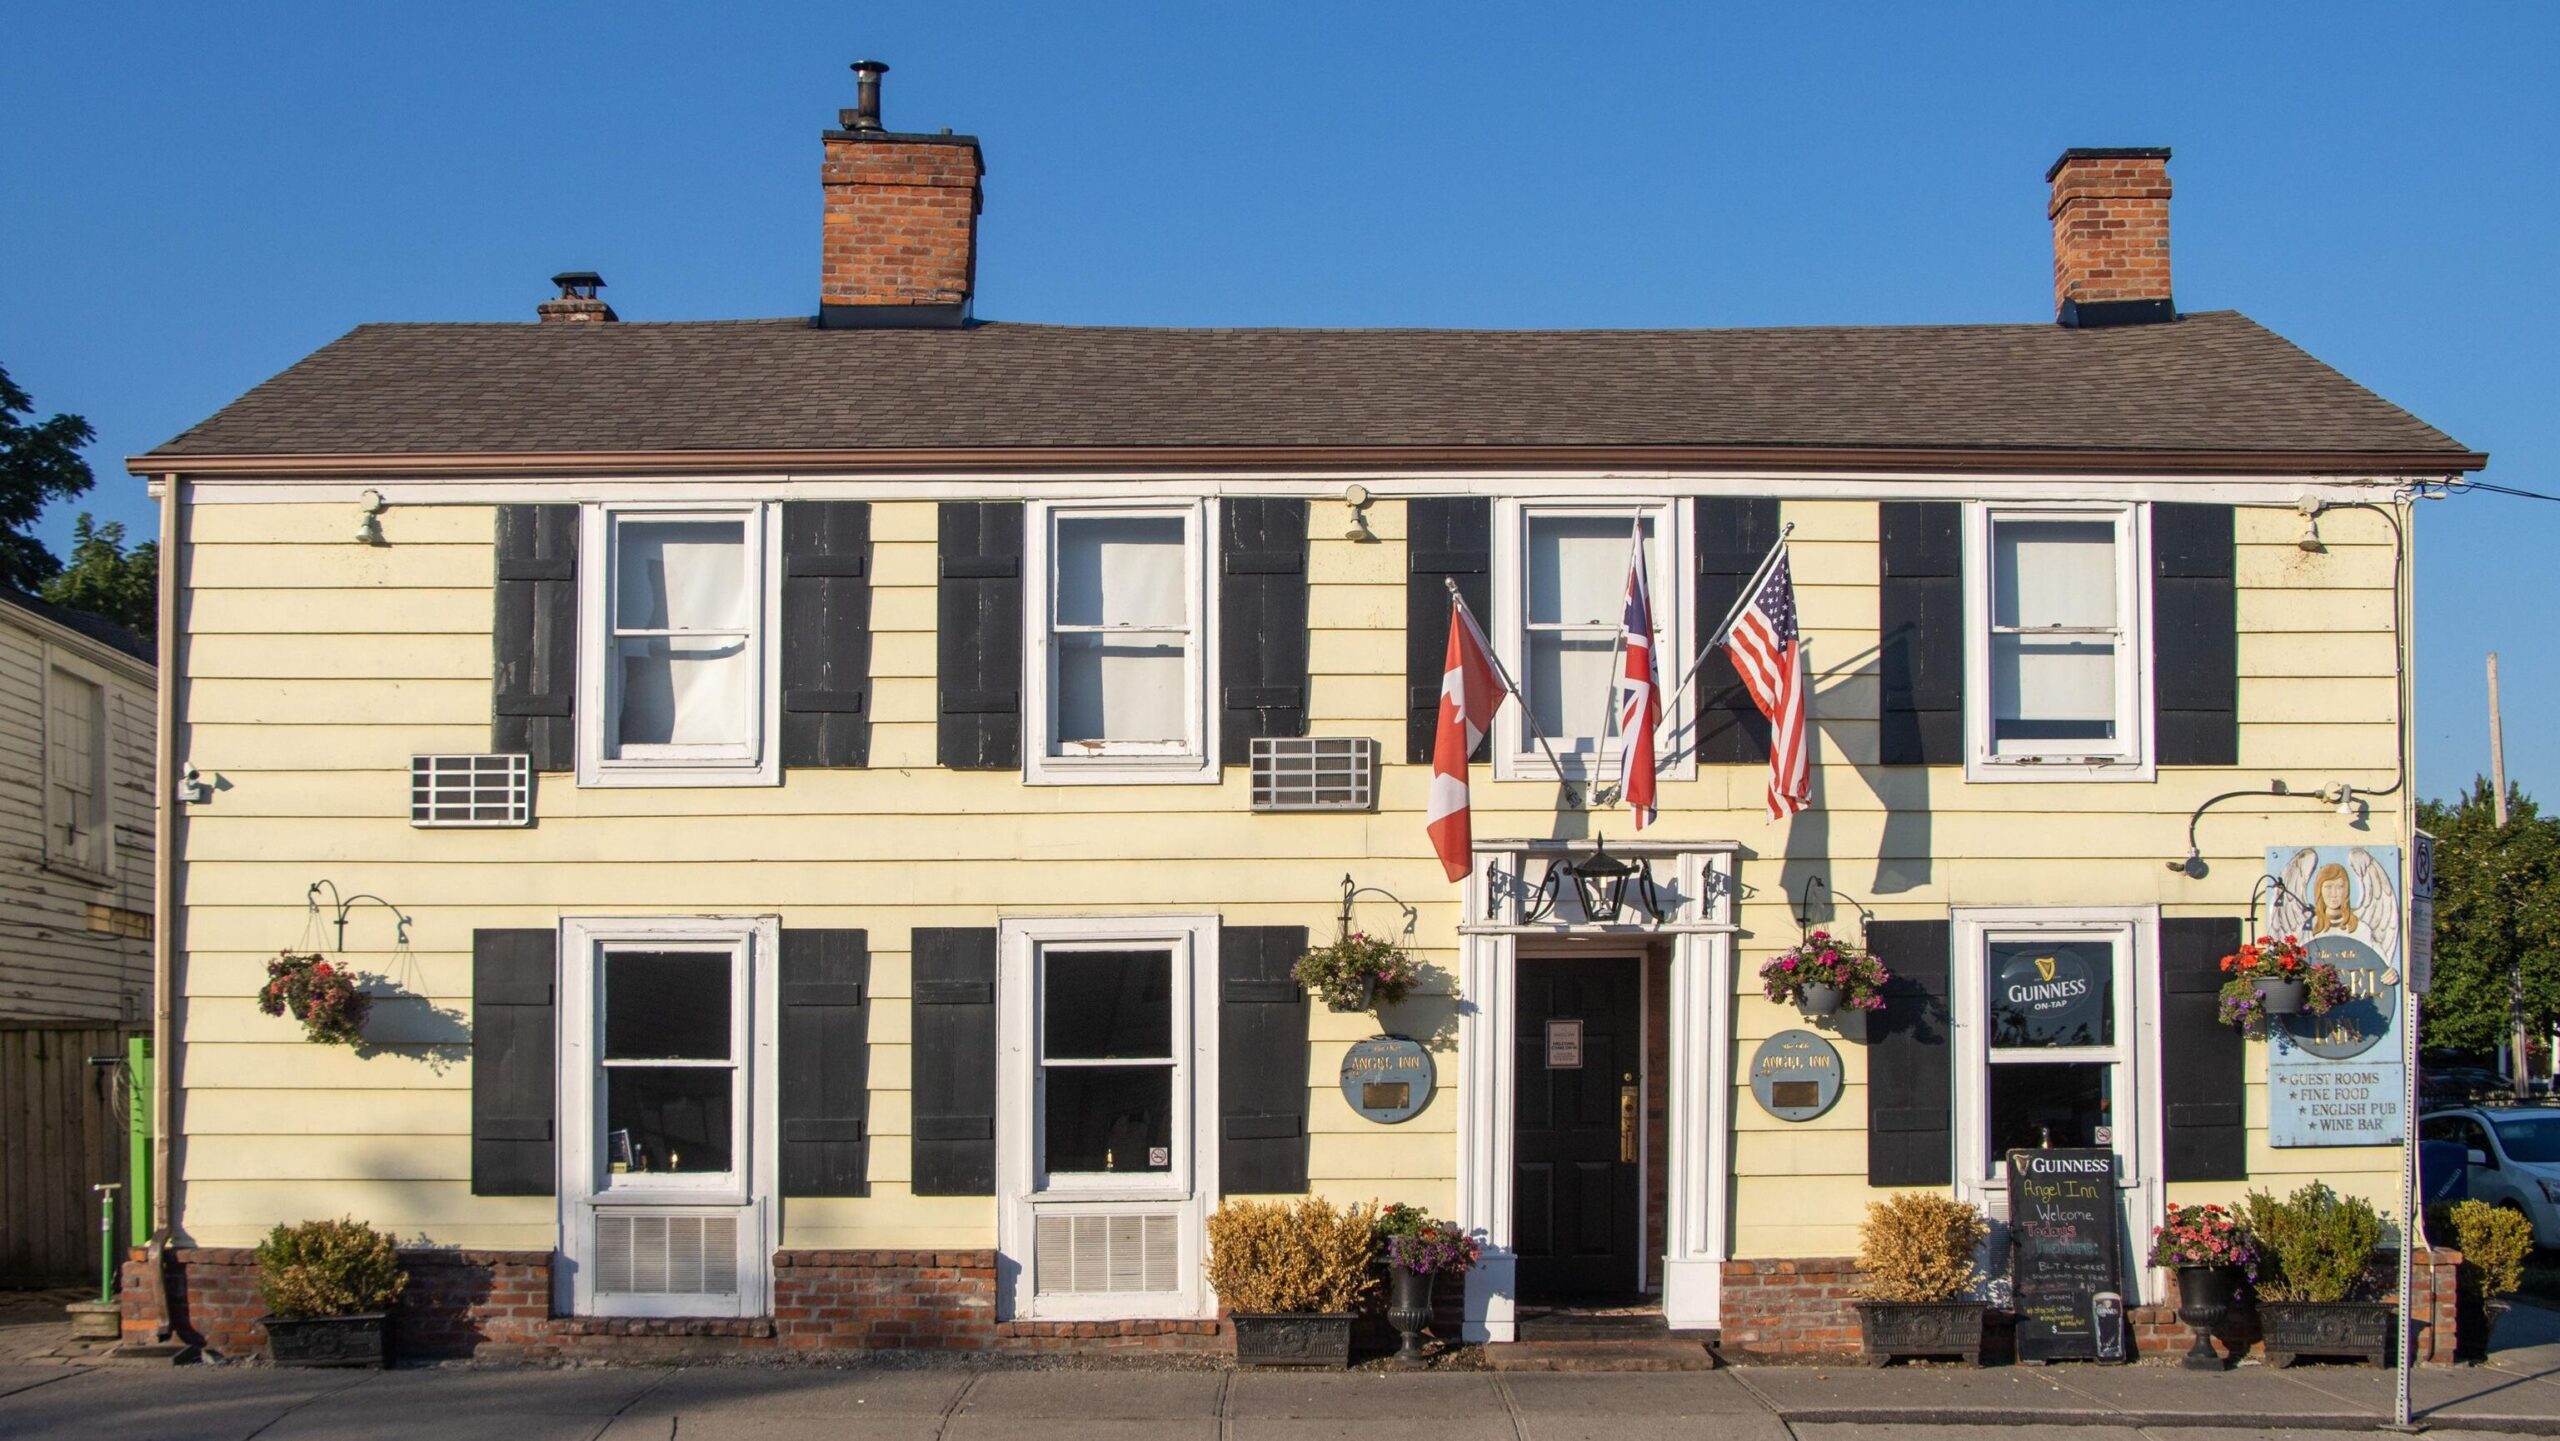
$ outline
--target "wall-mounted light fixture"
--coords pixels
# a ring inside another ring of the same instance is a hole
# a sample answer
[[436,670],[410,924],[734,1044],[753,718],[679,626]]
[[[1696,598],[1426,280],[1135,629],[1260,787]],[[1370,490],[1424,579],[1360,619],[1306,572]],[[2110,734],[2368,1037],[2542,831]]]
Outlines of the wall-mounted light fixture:
[[1664,909],[1661,894],[1650,873],[1649,861],[1641,859],[1631,864],[1605,852],[1605,837],[1595,837],[1593,853],[1579,860],[1551,859],[1538,892],[1530,900],[1524,920],[1534,925],[1551,914],[1567,882],[1573,887],[1586,921],[1601,924],[1616,923],[1631,898],[1642,906],[1646,919],[1659,921]]
[[386,542],[379,519],[380,514],[387,508],[387,501],[380,491],[367,488],[360,497],[360,521],[353,539],[356,544],[371,546],[384,546]]
[[1349,523],[1343,538],[1354,541],[1374,541],[1379,539],[1370,528],[1365,516],[1365,509],[1371,502],[1371,495],[1366,486],[1356,482],[1346,486],[1342,498],[1349,512]]
[[2326,550],[2318,530],[2317,518],[2325,508],[2325,503],[2318,498],[2306,496],[2297,501],[2297,511],[2302,519],[2302,529],[2296,543],[2299,549],[2308,553],[2317,553]]

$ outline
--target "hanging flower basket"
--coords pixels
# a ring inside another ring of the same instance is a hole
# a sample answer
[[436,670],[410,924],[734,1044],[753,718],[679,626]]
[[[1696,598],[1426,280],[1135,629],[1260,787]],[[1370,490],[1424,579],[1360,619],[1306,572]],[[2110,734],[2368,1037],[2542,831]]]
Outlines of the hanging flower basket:
[[1844,1009],[1870,1011],[1883,1007],[1883,988],[1890,979],[1890,971],[1870,953],[1850,941],[1815,929],[1798,945],[1772,957],[1759,971],[1764,996],[1772,1002],[1794,1005],[1804,1016],[1828,1016]]
[[2246,944],[2237,952],[2223,958],[2219,965],[2226,978],[2219,992],[2219,1017],[2249,1038],[2264,1038],[2271,1017],[2299,1014],[2322,1015],[2350,999],[2345,984],[2335,965],[2312,961],[2298,937],[2288,936]]
[[259,1010],[271,1016],[291,1016],[300,1021],[309,1040],[321,1044],[356,1045],[362,1041],[372,998],[356,986],[353,976],[313,953],[284,952],[267,964],[268,980],[258,997]]
[[1355,931],[1328,945],[1310,950],[1293,964],[1291,974],[1297,983],[1323,1000],[1329,1009],[1339,1012],[1357,1012],[1401,1002],[1418,980],[1419,968],[1411,955],[1387,939]]

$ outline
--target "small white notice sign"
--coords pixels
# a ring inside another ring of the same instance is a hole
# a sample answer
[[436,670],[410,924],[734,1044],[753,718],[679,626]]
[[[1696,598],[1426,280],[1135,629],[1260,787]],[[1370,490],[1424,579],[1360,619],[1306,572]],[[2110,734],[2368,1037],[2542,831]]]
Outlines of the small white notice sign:
[[1565,1020],[1549,1020],[1545,1025],[1547,1069],[1580,1069],[1583,1065],[1583,1022],[1578,1019]]

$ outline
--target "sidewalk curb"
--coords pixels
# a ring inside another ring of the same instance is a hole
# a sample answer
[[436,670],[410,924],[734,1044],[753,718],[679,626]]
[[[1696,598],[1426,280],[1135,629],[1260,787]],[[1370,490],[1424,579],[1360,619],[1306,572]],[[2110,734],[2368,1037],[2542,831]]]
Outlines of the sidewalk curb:
[[[2126,1410],[1893,1407],[1835,1407],[1773,1408],[1772,1413],[1788,1424],[1929,1425],[1984,1427],[2112,1427],[2142,1429],[2251,1428],[2335,1432],[2377,1431],[2391,1426],[2386,1417],[2356,1413],[2299,1413],[2280,1417],[2247,1413],[2214,1413]],[[2490,1415],[2430,1417],[2422,1414],[2415,1419],[2419,1429],[2430,1431],[2480,1431],[2560,1436],[2560,1416]]]

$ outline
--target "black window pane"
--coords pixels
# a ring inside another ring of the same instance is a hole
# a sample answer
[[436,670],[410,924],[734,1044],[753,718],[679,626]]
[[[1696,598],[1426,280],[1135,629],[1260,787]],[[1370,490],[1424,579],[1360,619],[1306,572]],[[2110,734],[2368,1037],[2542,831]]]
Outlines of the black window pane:
[[1047,1067],[1045,1074],[1044,1164],[1048,1172],[1161,1172],[1170,1170],[1173,1074],[1168,1066]]
[[1994,941],[1988,946],[1992,1045],[2003,1047],[2036,1047],[2108,1045],[2114,1042],[2112,992],[2114,957],[2112,944],[2102,941],[2038,942]]
[[2104,1147],[2114,1145],[2111,1111],[2111,1065],[2104,1063],[2066,1063],[1988,1066],[1990,1100],[1989,1161],[1996,1169],[2011,1149],[2053,1147]]
[[1171,1058],[1171,954],[1155,950],[1120,952],[1050,952],[1045,956],[1042,1055],[1058,1059]]
[[605,1058],[617,1060],[688,1059],[731,1060],[731,957],[725,953],[613,953],[604,960]]
[[608,1128],[607,1151],[609,1169],[640,1173],[682,1173],[725,1172],[732,1168],[731,1098],[735,1072],[726,1067],[613,1067],[604,1071]]

